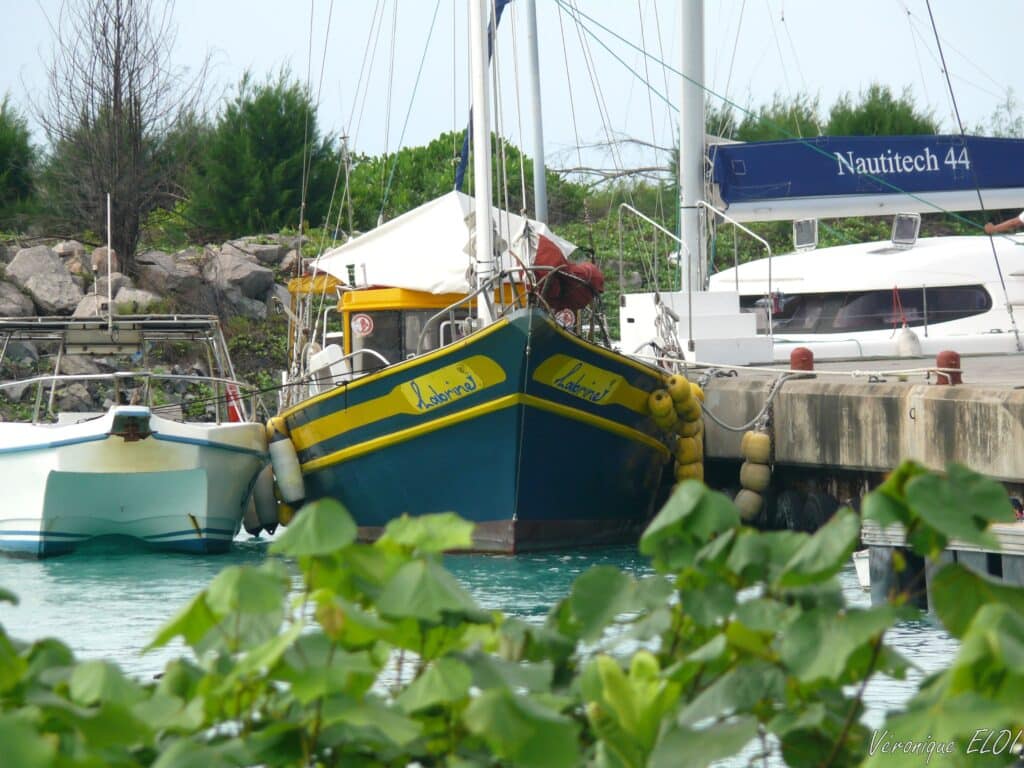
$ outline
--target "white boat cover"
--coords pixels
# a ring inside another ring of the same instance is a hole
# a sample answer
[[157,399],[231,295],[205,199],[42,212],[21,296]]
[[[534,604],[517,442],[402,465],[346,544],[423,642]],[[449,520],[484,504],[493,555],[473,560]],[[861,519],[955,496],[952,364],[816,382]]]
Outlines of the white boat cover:
[[[325,252],[314,263],[314,269],[329,274],[350,285],[350,268],[355,277],[354,287],[382,286],[414,290],[437,294],[453,293],[464,294],[472,290],[472,258],[474,239],[474,198],[457,191],[453,191],[404,214],[343,245]],[[538,234],[548,238],[567,256],[577,247],[552,233],[545,224],[492,207],[495,249],[499,258],[498,270],[513,269],[520,264],[516,257],[532,264]],[[526,250],[523,234],[528,223],[533,246]],[[522,257],[525,250],[529,253],[528,261]]]

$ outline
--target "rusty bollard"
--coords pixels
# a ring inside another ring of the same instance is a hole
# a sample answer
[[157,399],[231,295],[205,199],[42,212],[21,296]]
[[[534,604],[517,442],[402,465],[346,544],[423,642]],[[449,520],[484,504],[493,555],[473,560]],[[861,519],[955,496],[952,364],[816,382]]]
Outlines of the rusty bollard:
[[955,369],[947,373],[940,370],[936,371],[936,385],[957,385],[962,384],[961,361],[959,353],[949,350],[945,350],[939,352],[936,358],[936,369]]
[[804,347],[797,347],[790,352],[790,366],[791,370],[810,371],[814,371],[814,357],[811,349]]

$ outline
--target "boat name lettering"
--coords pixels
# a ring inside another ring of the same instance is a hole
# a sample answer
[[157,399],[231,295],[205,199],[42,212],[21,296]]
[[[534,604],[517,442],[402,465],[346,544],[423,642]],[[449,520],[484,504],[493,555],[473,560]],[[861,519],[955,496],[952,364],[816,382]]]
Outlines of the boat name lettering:
[[622,379],[618,376],[589,365],[577,360],[572,360],[570,365],[559,372],[560,374],[547,383],[562,391],[593,403],[602,403],[606,401]]
[[402,386],[407,399],[418,413],[424,413],[453,402],[475,392],[485,385],[483,379],[466,364],[457,364],[442,368],[437,371],[414,379]]
[[[938,153],[926,145],[921,153],[901,153],[888,149],[876,155],[868,156],[858,155],[851,151],[833,153],[837,163],[837,176],[844,176],[848,174],[859,175],[884,175],[940,172],[940,158]],[[958,148],[949,147],[941,163],[954,171],[961,168],[966,171],[970,171],[970,160],[966,147]]]

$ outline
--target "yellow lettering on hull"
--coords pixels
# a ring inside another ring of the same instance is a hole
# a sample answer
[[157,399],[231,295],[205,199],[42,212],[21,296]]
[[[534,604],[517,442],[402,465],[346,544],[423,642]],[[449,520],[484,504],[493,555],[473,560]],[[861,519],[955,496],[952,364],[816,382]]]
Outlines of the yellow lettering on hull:
[[534,372],[533,379],[572,396],[597,405],[620,405],[641,414],[645,414],[648,393],[633,386],[619,374],[591,365],[571,356],[556,354],[544,361]]

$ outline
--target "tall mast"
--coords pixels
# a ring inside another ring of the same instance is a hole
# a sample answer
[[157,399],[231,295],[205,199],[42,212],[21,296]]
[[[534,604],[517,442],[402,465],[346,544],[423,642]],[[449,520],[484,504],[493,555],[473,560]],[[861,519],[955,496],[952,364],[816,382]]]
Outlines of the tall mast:
[[681,89],[679,168],[680,191],[680,236],[684,244],[682,256],[686,258],[687,268],[683,273],[683,290],[691,288],[696,291],[703,289],[704,260],[701,247],[700,214],[695,202],[702,199],[704,184],[704,65],[703,0],[683,0],[681,16],[681,71],[683,75]]
[[533,164],[535,203],[535,217],[539,222],[548,223],[548,210],[546,186],[546,174],[542,117],[536,11],[536,0],[526,0],[525,4],[526,16],[528,61],[529,65],[533,123]]
[[[472,127],[475,202],[475,271],[478,288],[491,278],[495,269],[492,243],[491,200],[491,182],[489,118],[489,100],[487,82],[487,10],[490,4],[487,0],[469,0],[469,12],[473,118]],[[481,293],[477,300],[477,315],[482,324],[486,325],[495,319],[491,301],[491,289]]]

